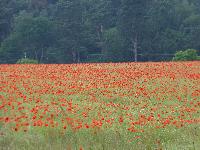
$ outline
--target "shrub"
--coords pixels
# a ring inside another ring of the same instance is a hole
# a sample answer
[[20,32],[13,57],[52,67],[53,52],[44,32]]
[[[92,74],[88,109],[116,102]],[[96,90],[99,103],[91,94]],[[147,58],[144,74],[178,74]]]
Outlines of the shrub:
[[187,49],[189,50],[181,51],[176,52],[175,56],[173,57],[173,61],[188,61],[199,60],[199,56],[197,55],[197,51],[193,49]]
[[39,63],[38,60],[31,59],[27,58],[21,58],[23,59],[19,59],[16,63],[17,64],[38,64]]

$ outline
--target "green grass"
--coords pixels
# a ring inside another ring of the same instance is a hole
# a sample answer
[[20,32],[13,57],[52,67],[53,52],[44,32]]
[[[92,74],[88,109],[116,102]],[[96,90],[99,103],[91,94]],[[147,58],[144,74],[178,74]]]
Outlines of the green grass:
[[[94,150],[107,150],[111,149],[120,150],[132,150],[136,149],[141,150],[146,149],[150,150],[159,149],[166,149],[180,150],[184,149],[189,150],[198,150],[200,146],[200,125],[190,125],[190,126],[175,129],[174,127],[168,127],[161,129],[152,128],[148,128],[145,132],[141,134],[137,133],[134,134],[122,128],[120,130],[116,128],[115,130],[111,129],[105,129],[107,130],[99,129],[88,129],[90,130],[83,129],[77,132],[70,130],[60,130],[57,128],[31,128],[29,131],[25,132],[22,131],[16,132],[11,131],[8,127],[1,128],[1,133],[4,134],[0,136],[0,149],[5,150],[50,150],[62,150],[69,149],[78,150],[81,146],[83,149]],[[139,136],[139,138],[136,137]]]
[[[12,82],[9,82],[8,86],[1,91],[0,94],[4,99],[0,102],[0,106],[5,105],[0,110],[0,140],[0,150],[80,150],[81,148],[85,150],[200,150],[200,125],[198,121],[191,124],[184,122],[182,125],[181,121],[189,121],[199,120],[200,116],[199,111],[199,97],[191,95],[199,89],[199,80],[188,79],[181,75],[176,79],[172,79],[168,77],[162,77],[155,79],[142,77],[137,80],[130,79],[121,81],[124,78],[119,77],[114,79],[108,76],[110,85],[105,85],[109,87],[104,88],[104,82],[99,82],[96,87],[87,88],[91,83],[95,83],[95,80],[82,80],[84,89],[80,91],[79,87],[68,89],[63,84],[68,84],[73,81],[73,77],[68,80],[62,80],[63,83],[61,86],[53,80],[48,79],[39,79],[34,76],[30,79],[22,79],[15,83],[18,90],[12,89]],[[51,126],[52,124],[46,121],[52,114],[54,115],[52,120],[59,123],[57,127],[35,127],[33,122],[40,119]],[[15,123],[24,123],[25,121],[31,124],[27,127],[21,125],[21,130],[14,131]],[[69,117],[73,118],[75,123],[74,129],[65,119]],[[93,126],[92,120],[102,121],[102,127]],[[24,114],[27,118],[15,122],[14,119]],[[83,127],[79,130],[75,130],[78,124],[77,119],[82,123]],[[171,122],[162,128],[163,122],[170,118]],[[137,132],[129,132],[132,122]],[[24,86],[21,80],[26,81],[31,90]],[[9,122],[5,123],[4,117],[9,117],[13,119]],[[64,94],[54,94],[58,90],[63,90]],[[37,108],[37,106],[41,106],[35,114],[31,110]],[[111,70],[110,74],[117,77],[117,73]],[[34,85],[30,85],[30,80],[36,80]],[[84,127],[85,123],[90,125],[89,130]],[[73,107],[73,110],[68,110],[70,102]],[[118,81],[123,84],[113,84],[114,80]],[[119,123],[120,116],[123,116],[123,122]],[[40,92],[41,89],[50,90],[47,92]],[[107,122],[110,118],[113,122],[111,125]],[[153,114],[154,120],[148,120],[148,119]],[[144,118],[140,118],[142,115],[145,116],[145,122],[141,121]],[[63,129],[63,125],[67,125],[67,129]],[[87,112],[87,118],[82,114]],[[48,109],[47,114],[44,113],[45,109]],[[22,97],[17,92],[23,93]],[[32,119],[36,114],[36,120]],[[70,92],[76,92],[72,94],[67,94]],[[172,123],[175,121],[179,122],[176,124]],[[25,109],[19,110],[22,106]],[[4,81],[10,81],[8,78]],[[22,98],[26,95],[26,99]],[[42,114],[43,118],[39,118]],[[19,101],[22,104],[18,105]],[[121,85],[127,83],[128,85]],[[24,129],[27,129],[25,133]]]

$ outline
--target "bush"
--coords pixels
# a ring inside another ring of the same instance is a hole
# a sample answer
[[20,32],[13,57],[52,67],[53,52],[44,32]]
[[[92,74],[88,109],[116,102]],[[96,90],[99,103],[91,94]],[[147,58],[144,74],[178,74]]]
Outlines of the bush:
[[38,64],[39,63],[38,60],[31,59],[27,58],[21,58],[23,59],[19,59],[16,63],[17,64]]
[[173,57],[173,61],[188,61],[199,60],[200,57],[197,55],[197,51],[193,49],[187,49],[189,50],[181,51],[176,52],[175,56]]

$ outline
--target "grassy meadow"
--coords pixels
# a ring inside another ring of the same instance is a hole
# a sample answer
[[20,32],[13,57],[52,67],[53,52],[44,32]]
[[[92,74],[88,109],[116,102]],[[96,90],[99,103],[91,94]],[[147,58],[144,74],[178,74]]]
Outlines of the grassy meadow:
[[109,63],[58,65],[0,65],[0,149],[5,150],[92,150],[146,150],[184,150],[196,150],[200,149],[200,61],[192,62],[165,62],[156,63],[152,62],[144,63]]

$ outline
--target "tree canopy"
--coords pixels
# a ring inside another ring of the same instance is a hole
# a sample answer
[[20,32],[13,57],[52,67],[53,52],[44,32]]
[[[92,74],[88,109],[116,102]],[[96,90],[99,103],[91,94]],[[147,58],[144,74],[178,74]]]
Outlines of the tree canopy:
[[91,62],[111,62],[134,61],[162,61],[171,60],[177,51],[187,49],[195,49],[199,54],[200,46],[199,40],[200,38],[200,2],[197,0],[111,0],[17,0],[0,0],[0,63],[14,63],[23,58],[35,59],[40,63],[68,63]]

